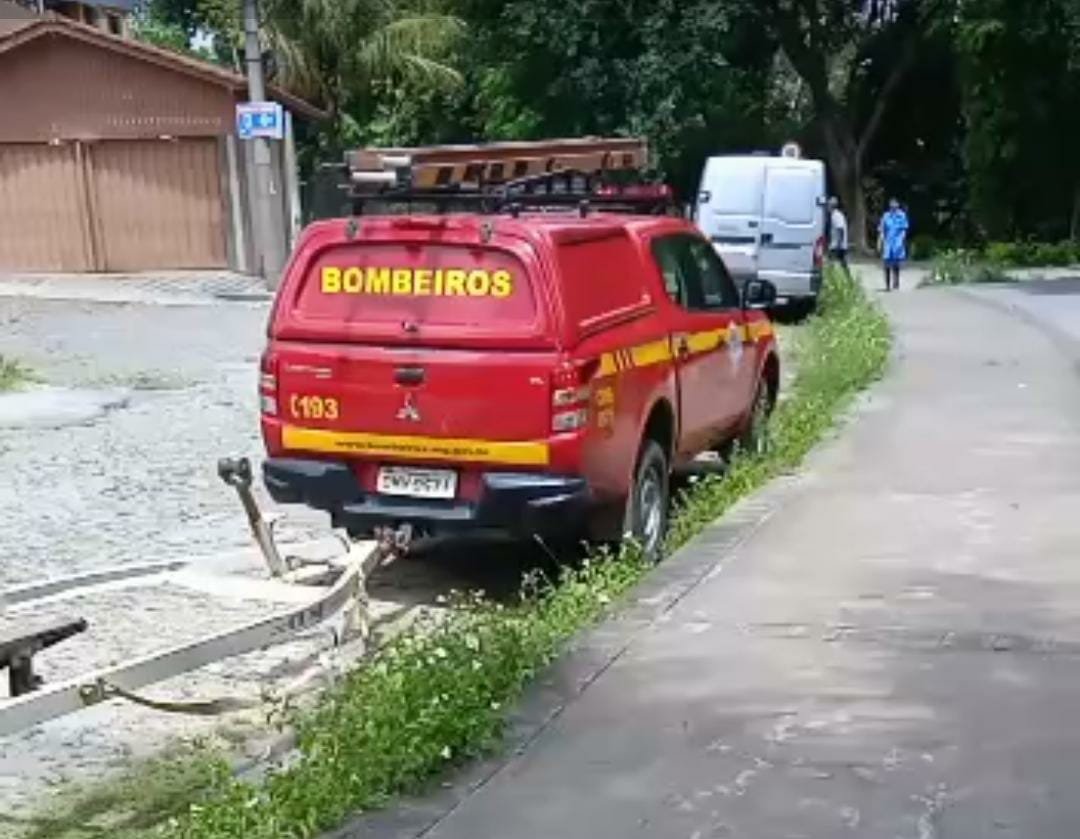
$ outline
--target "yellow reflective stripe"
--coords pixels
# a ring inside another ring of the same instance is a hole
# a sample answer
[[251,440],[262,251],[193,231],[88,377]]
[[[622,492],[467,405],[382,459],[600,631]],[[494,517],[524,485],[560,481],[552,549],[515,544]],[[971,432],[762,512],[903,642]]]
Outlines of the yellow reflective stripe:
[[697,354],[711,351],[717,348],[726,335],[727,329],[719,329],[693,333],[689,335],[687,341],[689,349],[692,354]]
[[439,459],[457,461],[481,461],[512,465],[548,465],[550,458],[548,443],[536,441],[510,442],[471,439],[371,434],[359,432],[342,432],[285,425],[282,432],[283,447],[293,450],[348,455],[365,455],[415,460]]
[[768,321],[758,321],[748,325],[747,329],[750,335],[750,340],[756,341],[765,338],[771,337],[774,333],[773,324]]
[[[601,354],[597,377],[605,377],[634,368],[642,368],[671,361],[674,355],[668,338],[629,347]],[[755,341],[774,334],[771,322],[764,321],[692,333],[685,337],[691,354],[700,354],[715,350],[739,334],[742,341]]]
[[670,361],[672,357],[670,342],[666,338],[633,347],[629,351],[633,365],[637,367],[645,367]]

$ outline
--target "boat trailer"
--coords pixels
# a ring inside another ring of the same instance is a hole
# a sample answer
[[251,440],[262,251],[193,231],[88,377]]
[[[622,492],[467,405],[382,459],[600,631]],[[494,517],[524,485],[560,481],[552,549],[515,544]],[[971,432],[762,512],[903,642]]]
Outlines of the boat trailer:
[[288,607],[272,615],[220,633],[47,685],[33,669],[36,654],[88,630],[88,622],[80,616],[19,624],[4,618],[4,609],[14,606],[31,609],[36,601],[79,595],[96,587],[134,586],[152,579],[183,584],[181,573],[191,562],[180,560],[102,570],[0,591],[0,670],[8,670],[8,698],[0,700],[0,736],[10,735],[37,724],[117,698],[126,699],[161,711],[207,715],[259,704],[263,701],[231,700],[174,703],[151,700],[136,693],[140,689],[218,661],[276,645],[323,624],[331,625],[331,642],[336,648],[353,639],[366,645],[371,631],[366,585],[372,573],[408,549],[409,531],[383,531],[373,542],[354,542],[339,534],[341,553],[323,560],[284,555],[273,534],[280,517],[271,518],[261,510],[252,491],[252,469],[248,459],[222,459],[217,466],[221,480],[236,491],[270,579],[262,584],[271,592],[280,592]]

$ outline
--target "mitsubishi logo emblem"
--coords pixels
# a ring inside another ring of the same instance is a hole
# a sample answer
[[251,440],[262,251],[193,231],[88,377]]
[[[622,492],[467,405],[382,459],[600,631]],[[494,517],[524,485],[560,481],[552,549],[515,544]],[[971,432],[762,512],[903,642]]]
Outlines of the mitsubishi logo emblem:
[[404,404],[398,411],[396,415],[397,419],[402,421],[419,422],[421,419],[421,414],[414,404],[412,393],[406,393]]

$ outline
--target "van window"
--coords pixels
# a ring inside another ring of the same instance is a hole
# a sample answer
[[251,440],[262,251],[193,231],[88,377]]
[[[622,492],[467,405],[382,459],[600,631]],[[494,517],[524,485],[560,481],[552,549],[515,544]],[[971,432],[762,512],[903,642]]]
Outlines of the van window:
[[773,167],[768,170],[764,215],[768,219],[774,219],[786,224],[799,225],[811,225],[820,211],[817,202],[822,189],[820,178],[815,171],[804,168],[782,167]]
[[682,234],[655,239],[653,243],[653,253],[671,299],[685,309],[707,311],[739,307],[740,301],[739,294],[725,267],[711,246],[699,237]]
[[562,282],[562,297],[568,321],[576,328],[606,314],[627,310],[648,301],[649,295],[640,270],[640,258],[626,232],[619,233],[601,238],[559,243],[557,253],[558,264]]
[[295,298],[294,306],[305,319],[355,323],[414,323],[442,326],[477,327],[488,333],[505,328],[508,333],[517,333],[523,325],[534,325],[538,314],[527,268],[511,254],[491,248],[448,245],[356,244],[329,249],[314,261]]

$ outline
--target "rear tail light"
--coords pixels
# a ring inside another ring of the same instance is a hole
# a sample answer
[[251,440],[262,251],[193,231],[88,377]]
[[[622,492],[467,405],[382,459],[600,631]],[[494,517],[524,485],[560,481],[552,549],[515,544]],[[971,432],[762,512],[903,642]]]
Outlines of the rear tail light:
[[589,407],[592,397],[591,381],[599,368],[599,360],[586,362],[575,362],[563,364],[552,373],[552,431],[560,433],[579,430],[587,426],[590,414]]
[[826,244],[826,240],[824,237],[820,237],[815,244],[814,253],[814,265],[817,269],[823,266]]
[[273,416],[278,415],[278,395],[277,358],[268,352],[262,356],[260,364],[259,386],[260,406],[262,413]]
[[589,411],[588,406],[571,411],[563,411],[553,414],[552,427],[552,432],[564,432],[575,431],[585,427],[588,423],[589,417]]

